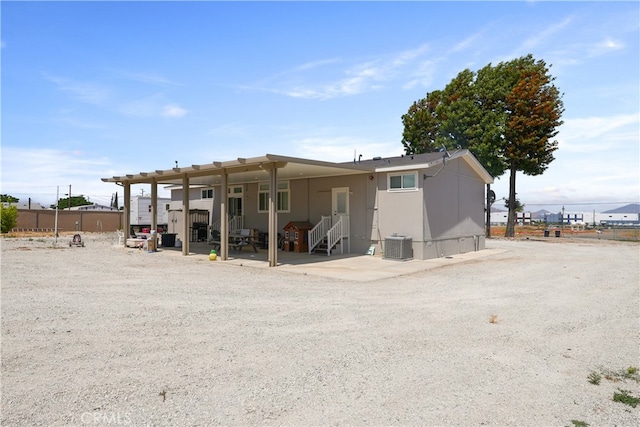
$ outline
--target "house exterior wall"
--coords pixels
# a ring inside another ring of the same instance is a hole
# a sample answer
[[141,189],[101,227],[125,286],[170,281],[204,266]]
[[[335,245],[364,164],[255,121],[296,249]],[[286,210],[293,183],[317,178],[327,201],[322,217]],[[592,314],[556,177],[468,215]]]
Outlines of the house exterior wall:
[[485,185],[474,173],[467,163],[460,159],[448,162],[444,169],[437,176],[424,180],[424,200],[425,230],[424,239],[416,249],[421,260],[484,249],[485,245],[484,232],[484,209]]
[[[349,188],[350,233],[349,240],[351,253],[366,253],[373,244],[377,254],[383,253],[385,238],[394,235],[412,237],[414,259],[428,259],[483,249],[485,245],[484,236],[484,210],[485,184],[467,162],[459,158],[449,160],[442,169],[438,166],[427,169],[405,170],[417,174],[416,189],[404,191],[388,191],[388,172],[364,172],[360,174],[329,177],[311,178],[289,180],[290,212],[278,212],[277,233],[282,233],[285,225],[291,221],[304,221],[316,225],[323,216],[332,216],[332,188]],[[244,227],[268,231],[268,212],[258,212],[258,182],[243,184],[243,203]],[[218,221],[221,215],[220,202],[223,196],[219,186],[214,188],[214,200],[201,198],[201,188],[189,189],[190,209],[201,209],[213,212],[212,221]],[[182,189],[173,189],[172,194],[172,208],[182,208]],[[180,234],[182,214],[173,216],[168,231]]]
[[[371,237],[380,253],[384,254],[385,238],[395,235],[399,236],[412,237],[414,258],[419,258],[416,248],[423,239],[423,228],[422,190],[421,171],[418,171],[417,189],[405,191],[389,191],[388,184],[388,177],[390,173],[384,172],[378,173],[376,177],[378,187],[377,194],[378,199],[377,206],[376,233]],[[402,171],[407,173],[414,171]]]
[[438,167],[417,170],[417,190],[403,191],[388,191],[387,173],[378,173],[377,236],[372,236],[372,240],[382,240],[376,244],[384,251],[384,239],[394,233],[400,236],[410,236],[413,242],[413,258],[418,259],[427,259],[467,252],[484,248],[484,184],[467,164],[459,158],[447,163],[441,171]]
[[373,205],[375,198],[375,193],[370,190],[371,186],[368,181],[369,174],[357,174],[344,176],[320,178],[308,180],[308,188],[309,222],[315,225],[320,221],[322,216],[332,216],[332,188],[349,188],[350,248],[352,253],[365,253],[371,244],[371,230],[373,209],[368,207]]

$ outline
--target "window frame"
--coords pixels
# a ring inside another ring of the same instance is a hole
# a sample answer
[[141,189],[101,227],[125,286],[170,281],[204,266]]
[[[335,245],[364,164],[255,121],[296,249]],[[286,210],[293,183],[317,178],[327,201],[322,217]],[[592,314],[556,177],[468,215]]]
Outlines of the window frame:
[[[210,189],[201,189],[201,200],[209,200],[214,198],[214,189],[212,188],[208,188]],[[209,195],[210,193],[210,197]]]
[[[291,196],[290,181],[278,181],[277,186],[276,199],[277,213],[290,213],[291,205]],[[268,213],[268,206],[269,188],[270,186],[268,182],[258,183],[257,198],[257,209],[258,213]],[[286,201],[286,209],[282,206]],[[284,199],[286,194],[286,200]]]
[[[408,172],[389,172],[387,175],[387,192],[406,192],[417,191],[419,190],[418,183],[418,171],[412,171]],[[409,177],[407,176],[412,176],[414,186],[410,187],[405,186],[405,177]],[[392,188],[392,179],[400,177],[400,187]]]

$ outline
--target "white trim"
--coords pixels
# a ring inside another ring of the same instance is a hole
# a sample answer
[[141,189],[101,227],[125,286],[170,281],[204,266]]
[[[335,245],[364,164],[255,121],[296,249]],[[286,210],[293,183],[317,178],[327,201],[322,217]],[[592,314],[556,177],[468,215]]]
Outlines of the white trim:
[[[291,205],[291,188],[290,183],[287,179],[287,181],[278,181],[276,187],[276,208],[278,213],[290,213]],[[258,182],[257,199],[257,213],[268,213],[268,206],[266,210],[260,210],[260,195],[266,193],[268,196],[269,192],[269,182]],[[279,194],[286,193],[288,196],[287,205],[287,209],[278,209],[279,201]],[[286,184],[286,189],[281,189],[278,187],[282,184]],[[260,188],[262,185],[266,186],[266,190]]]
[[[418,174],[417,170],[412,172],[404,173],[397,173],[391,172],[387,173],[387,192],[410,192],[419,190],[418,181]],[[409,187],[391,188],[391,177],[400,177],[401,179],[401,183],[404,184],[404,180],[403,177],[409,175],[414,175],[414,187]]]

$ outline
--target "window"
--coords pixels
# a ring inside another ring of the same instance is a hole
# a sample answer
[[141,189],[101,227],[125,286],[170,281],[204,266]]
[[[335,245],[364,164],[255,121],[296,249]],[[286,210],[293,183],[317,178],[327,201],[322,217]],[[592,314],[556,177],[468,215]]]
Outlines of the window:
[[243,216],[243,197],[244,187],[240,185],[241,186],[233,186],[228,188],[228,214],[231,216]]
[[388,191],[396,191],[417,190],[417,172],[408,172],[410,173],[392,174],[388,174]]
[[[279,182],[277,185],[277,197],[276,206],[278,212],[290,212],[290,199],[289,182]],[[269,204],[269,183],[260,183],[258,186],[258,212],[268,212]]]
[[212,199],[214,198],[214,194],[213,189],[204,189],[202,190],[201,191],[201,199]]

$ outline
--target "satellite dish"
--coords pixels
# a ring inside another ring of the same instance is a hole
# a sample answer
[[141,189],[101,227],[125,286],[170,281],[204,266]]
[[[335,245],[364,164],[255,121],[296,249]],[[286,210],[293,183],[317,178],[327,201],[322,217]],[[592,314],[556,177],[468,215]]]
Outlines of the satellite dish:
[[493,190],[489,190],[488,195],[488,201],[489,205],[491,205],[495,202],[496,196],[494,191]]

